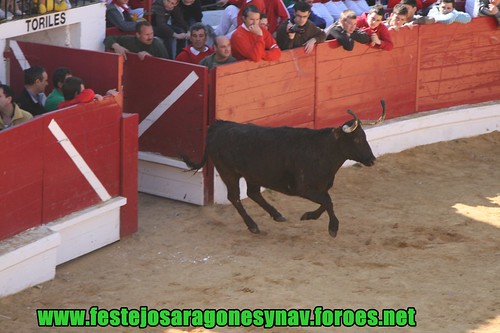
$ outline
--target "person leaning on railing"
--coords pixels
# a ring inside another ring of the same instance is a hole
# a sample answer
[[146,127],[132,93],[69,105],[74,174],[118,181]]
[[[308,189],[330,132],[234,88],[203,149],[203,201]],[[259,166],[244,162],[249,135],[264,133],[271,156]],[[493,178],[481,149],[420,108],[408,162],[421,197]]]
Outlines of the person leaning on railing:
[[428,14],[428,17],[432,17],[436,23],[449,24],[456,22],[456,23],[460,23],[465,24],[471,22],[471,17],[468,13],[457,11],[454,6],[455,6],[454,0],[441,0],[439,4],[432,7]]
[[370,36],[365,32],[356,27],[357,17],[354,11],[350,9],[345,9],[341,14],[339,21],[332,27],[328,30],[328,34],[327,39],[336,39],[339,44],[347,51],[352,51],[356,42],[363,44],[368,44],[371,40]]
[[103,42],[106,49],[112,49],[114,52],[123,56],[124,60],[127,60],[127,52],[137,53],[137,54],[142,61],[147,56],[159,57],[160,58],[169,59],[169,55],[167,50],[162,41],[158,38],[154,37],[153,29],[150,23],[146,21],[142,21],[137,23],[135,36],[129,35],[112,36],[107,36]]
[[482,16],[490,16],[495,18],[497,23],[497,27],[500,28],[500,0],[478,0],[479,2],[479,15]]
[[406,7],[408,11],[407,22],[403,26],[407,27],[411,29],[412,29],[414,25],[418,25],[433,24],[435,20],[431,17],[424,16],[417,14],[416,14],[418,9],[417,0],[401,0],[401,2],[400,3]]
[[400,3],[399,3],[394,6],[393,10],[390,15],[384,23],[389,30],[394,30],[396,31],[400,29],[407,23],[408,15],[408,8],[402,4]]
[[284,21],[278,28],[276,34],[276,40],[281,50],[285,50],[304,46],[306,54],[310,54],[314,49],[315,44],[324,42],[326,39],[326,33],[309,20],[309,17],[311,13],[311,6],[305,2],[297,2],[294,6],[294,14],[293,21]]
[[376,5],[371,8],[369,12],[357,17],[357,21],[356,26],[362,31],[366,32],[371,38],[371,43],[368,44],[372,47],[383,50],[388,51],[392,50],[394,46],[391,37],[389,30],[383,23],[384,14],[384,10],[382,5]]
[[[60,109],[82,103],[88,103],[94,101],[103,101],[103,96],[95,93],[92,89],[85,88],[84,81],[80,78],[72,76],[67,78],[64,82],[62,90],[64,97],[64,101],[60,102],[57,109]],[[107,91],[106,95],[116,96],[119,93],[114,89],[112,89]]]

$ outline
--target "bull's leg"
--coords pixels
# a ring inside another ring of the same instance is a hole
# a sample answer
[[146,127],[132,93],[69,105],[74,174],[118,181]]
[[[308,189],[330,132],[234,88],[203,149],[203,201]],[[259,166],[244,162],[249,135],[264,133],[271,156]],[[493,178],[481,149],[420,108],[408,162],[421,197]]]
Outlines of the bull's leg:
[[[223,178],[224,184],[225,182],[227,188],[228,194],[227,198],[233,205],[237,210],[241,217],[242,217],[250,232],[257,234],[261,232],[260,231],[257,225],[254,221],[248,214],[244,208],[241,202],[240,198],[239,181],[239,177],[226,177],[226,179]],[[222,179],[222,172],[221,177]]]
[[286,218],[281,215],[276,209],[265,200],[261,194],[259,185],[252,184],[247,182],[247,193],[248,197],[255,201],[258,204],[267,212],[268,212],[275,221],[281,222],[286,221]]
[[309,212],[304,213],[301,218],[301,220],[315,220],[319,218],[325,210],[326,209],[322,206],[320,206],[317,210]]
[[312,192],[308,192],[300,195],[308,199],[321,205],[319,209],[314,212],[319,212],[322,208],[328,212],[329,218],[329,233],[331,237],[336,237],[338,230],[339,226],[339,222],[337,218],[334,213],[332,201],[328,192]]

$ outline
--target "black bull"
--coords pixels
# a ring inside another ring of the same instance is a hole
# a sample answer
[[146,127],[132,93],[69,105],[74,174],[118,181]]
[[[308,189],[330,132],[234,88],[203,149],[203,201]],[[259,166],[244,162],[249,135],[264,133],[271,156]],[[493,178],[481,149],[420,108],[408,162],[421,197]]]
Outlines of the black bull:
[[247,195],[269,213],[275,221],[286,221],[284,217],[262,197],[260,190],[261,186],[293,196],[300,196],[321,205],[317,210],[304,213],[300,220],[318,219],[326,209],[329,216],[329,233],[334,238],[338,231],[339,222],[334,213],[332,200],[328,192],[333,185],[335,174],[345,161],[349,159],[359,162],[367,166],[373,166],[375,159],[360,123],[374,125],[385,119],[385,102],[381,99],[382,115],[377,121],[362,121],[350,110],[346,111],[354,117],[341,127],[315,130],[302,128],[278,127],[274,128],[223,121],[217,121],[209,127],[206,140],[206,148],[202,162],[197,164],[182,156],[185,162],[192,170],[199,169],[206,163],[208,156],[213,162],[227,188],[229,200],[237,210],[252,233],[260,233],[257,223],[247,214],[240,200],[239,178],[243,177],[247,184]]

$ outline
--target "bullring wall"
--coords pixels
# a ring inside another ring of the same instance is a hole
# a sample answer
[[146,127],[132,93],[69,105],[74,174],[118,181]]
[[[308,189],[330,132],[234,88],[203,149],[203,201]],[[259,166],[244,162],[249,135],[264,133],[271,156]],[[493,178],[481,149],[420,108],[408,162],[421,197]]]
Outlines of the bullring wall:
[[350,108],[363,118],[377,118],[380,112],[379,99],[385,99],[388,106],[388,119],[430,110],[465,104],[471,104],[500,99],[500,59],[496,55],[500,54],[500,32],[492,18],[482,17],[474,19],[469,24],[433,25],[417,26],[412,29],[405,29],[391,33],[395,47],[392,51],[380,51],[357,43],[352,52],[343,50],[335,40],[319,44],[313,54],[306,56],[302,48],[282,52],[282,57],[278,61],[266,63],[240,62],[216,68],[213,72],[215,85],[212,110],[214,118],[274,126],[284,125],[317,128],[337,126],[350,117],[345,111]]
[[[0,180],[2,187],[0,194],[0,241],[25,230],[55,221],[71,214],[120,196],[126,197],[129,201],[127,214],[123,215],[122,226],[127,234],[137,231],[137,184],[136,180],[137,160],[137,116],[122,115],[121,107],[110,97],[99,103],[82,104],[74,107],[45,114],[28,122],[0,132],[3,155],[0,170]],[[68,149],[68,144],[74,147]]]

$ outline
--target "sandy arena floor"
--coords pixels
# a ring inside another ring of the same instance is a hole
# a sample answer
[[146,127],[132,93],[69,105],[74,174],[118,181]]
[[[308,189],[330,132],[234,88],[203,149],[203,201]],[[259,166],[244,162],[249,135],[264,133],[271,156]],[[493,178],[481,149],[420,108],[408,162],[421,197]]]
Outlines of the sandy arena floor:
[[[400,153],[380,157],[373,168],[351,167],[340,170],[332,191],[336,213],[340,221],[339,235],[333,240],[328,234],[326,213],[317,221],[299,221],[301,213],[317,208],[315,203],[269,191],[264,194],[289,221],[284,223],[275,222],[256,204],[245,198],[243,202],[263,233],[256,235],[249,233],[232,205],[200,207],[143,194],[139,198],[139,232],[116,243],[58,267],[54,280],[0,300],[0,332],[171,332],[166,328],[71,328],[41,329],[36,326],[35,308],[87,308],[96,305],[102,308],[138,307],[144,305],[154,308],[249,308],[329,308],[374,309],[415,307],[417,327],[411,328],[274,328],[266,332],[389,332],[422,333],[500,333],[500,131],[477,137],[419,147]],[[217,327],[214,332],[263,332],[261,327],[239,328]]]

